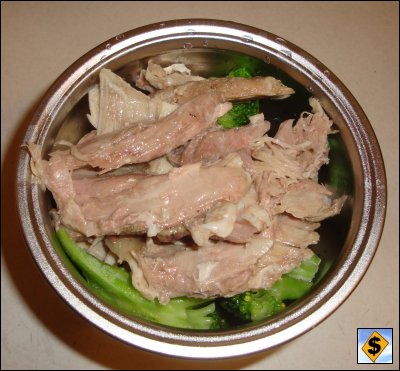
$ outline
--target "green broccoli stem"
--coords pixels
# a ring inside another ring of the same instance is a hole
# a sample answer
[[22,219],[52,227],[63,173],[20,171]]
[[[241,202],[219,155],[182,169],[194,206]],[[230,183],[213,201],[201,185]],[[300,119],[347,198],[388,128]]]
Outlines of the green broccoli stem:
[[317,284],[324,278],[331,268],[333,264],[333,260],[327,260],[323,262],[323,264],[319,267],[318,271],[313,280],[313,284],[315,285]]
[[283,275],[281,279],[274,284],[268,291],[279,301],[292,300],[300,299],[309,292],[313,285],[313,280],[318,271],[321,259],[317,255],[313,254],[310,258],[304,261],[290,272]]
[[282,279],[278,281],[268,290],[275,299],[280,301],[289,300],[295,300],[300,298],[304,296],[312,287],[312,283],[287,276],[286,277],[282,277]]
[[175,298],[165,305],[160,304],[157,300],[146,300],[132,285],[130,275],[125,269],[107,264],[102,262],[79,247],[71,238],[66,230],[61,227],[56,234],[64,250],[71,260],[81,272],[91,290],[98,296],[106,302],[126,313],[132,315],[157,323],[174,327],[194,329],[207,329],[218,328],[222,322],[215,310],[215,303],[207,300],[192,298]]
[[321,260],[317,255],[313,254],[309,259],[303,261],[299,266],[295,268],[285,275],[284,274],[284,278],[286,277],[290,277],[299,280],[310,282],[314,279],[315,275],[318,271]]

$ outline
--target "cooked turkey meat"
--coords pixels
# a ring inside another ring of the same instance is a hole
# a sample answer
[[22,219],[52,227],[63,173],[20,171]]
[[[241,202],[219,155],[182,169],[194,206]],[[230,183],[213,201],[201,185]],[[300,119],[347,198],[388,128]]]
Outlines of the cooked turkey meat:
[[[151,299],[157,298],[161,303],[167,303],[172,297],[183,296],[190,296],[206,298],[221,296],[229,297],[241,292],[263,288],[268,288],[284,274],[290,271],[312,255],[312,251],[308,249],[300,249],[280,244],[264,238],[257,238],[246,244],[233,244],[221,241],[209,246],[196,249],[182,245],[157,245],[151,239],[139,247],[130,250],[130,256],[124,258],[133,266],[133,282],[146,298]],[[111,238],[109,244],[118,244],[117,240]],[[125,240],[125,244],[133,246],[132,242]],[[111,251],[116,251],[114,246]]]
[[228,103],[221,103],[220,97],[216,94],[207,94],[195,98],[167,116],[151,124],[147,123],[139,124],[97,136],[92,136],[71,147],[71,154],[76,158],[87,163],[88,165],[108,171],[127,164],[147,162],[162,156],[177,147],[184,144],[195,136],[215,123],[218,118],[228,111],[232,106]]
[[[57,205],[56,219],[75,233],[88,237],[99,237],[95,242],[103,241],[119,262],[128,261],[132,271],[132,283],[148,299],[157,299],[164,304],[177,295],[210,298],[234,295],[248,290],[267,289],[282,276],[310,257],[313,253],[308,247],[319,242],[318,228],[321,221],[340,212],[347,197],[338,197],[317,181],[318,169],[329,161],[327,137],[332,131],[332,123],[316,99],[310,99],[312,113],[303,113],[297,121],[287,120],[281,124],[275,137],[268,136],[269,124],[261,114],[252,117],[249,125],[233,129],[222,129],[214,123],[231,108],[230,101],[270,96],[279,97],[292,94],[293,90],[272,77],[204,79],[193,75],[183,64],[165,68],[151,63],[136,85],[154,92],[149,96],[138,91],[110,71],[104,69],[100,74],[100,84],[89,93],[90,112],[89,119],[97,129],[66,150],[51,153],[49,160],[42,160],[40,146],[29,144],[32,172],[53,195]],[[94,249],[104,254],[104,246]]]
[[266,77],[260,77],[248,78],[236,77],[212,78],[200,81],[190,82],[177,86],[172,86],[154,93],[153,97],[159,98],[160,100],[168,103],[181,105],[200,95],[215,92],[219,94],[224,101],[239,101],[252,99],[260,97],[280,97],[289,95],[294,93],[294,90],[286,86],[280,81],[270,76]]
[[264,120],[263,114],[259,114],[251,118],[250,124],[242,127],[230,129],[217,128],[213,127],[209,130],[199,134],[190,141],[181,152],[179,156],[176,156],[174,162],[180,165],[189,163],[215,161],[227,154],[248,148],[253,140],[260,138],[270,129],[270,123]]

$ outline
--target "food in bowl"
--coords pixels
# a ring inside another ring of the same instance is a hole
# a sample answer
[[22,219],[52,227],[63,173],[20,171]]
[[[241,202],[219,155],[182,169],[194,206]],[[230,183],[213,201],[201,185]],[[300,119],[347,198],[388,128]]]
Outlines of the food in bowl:
[[209,78],[195,75],[183,64],[161,66],[150,61],[132,86],[107,68],[100,71],[98,84],[88,94],[90,111],[86,117],[95,128],[75,143],[58,142],[47,160],[43,160],[41,146],[29,142],[32,171],[42,185],[50,191],[56,203],[52,216],[59,240],[68,255],[96,294],[122,311],[157,323],[181,328],[202,329],[226,328],[264,319],[281,311],[286,303],[304,296],[321,277],[317,275],[320,260],[310,247],[319,241],[318,229],[322,220],[339,214],[347,198],[317,181],[320,167],[329,162],[329,135],[336,132],[318,100],[311,97],[300,118],[283,121],[274,135],[268,135],[271,125],[259,111],[260,100],[283,99],[296,92],[272,76],[255,76],[243,66],[232,71],[227,77]]

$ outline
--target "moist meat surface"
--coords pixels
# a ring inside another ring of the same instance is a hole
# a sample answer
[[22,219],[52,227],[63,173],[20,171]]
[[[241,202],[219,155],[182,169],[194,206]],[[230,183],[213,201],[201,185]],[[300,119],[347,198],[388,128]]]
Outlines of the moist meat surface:
[[238,77],[212,78],[201,81],[194,82],[190,82],[177,86],[172,86],[162,90],[155,92],[153,96],[165,102],[181,105],[199,95],[215,92],[222,96],[223,101],[236,101],[252,99],[259,97],[278,96],[286,96],[294,93],[293,89],[285,86],[278,80],[269,76],[267,77],[262,77],[246,78]]
[[[325,186],[317,182],[319,168],[330,160],[327,137],[332,131],[332,123],[316,99],[310,98],[312,113],[304,112],[297,121],[289,120],[282,123],[274,138],[267,135],[270,125],[261,114],[253,116],[247,126],[231,129],[224,129],[216,125],[216,120],[231,108],[229,101],[292,94],[293,90],[272,77],[205,79],[191,75],[185,66],[177,65],[166,68],[151,64],[136,84],[152,91],[152,96],[144,95],[107,70],[100,73],[100,84],[89,95],[91,111],[89,119],[98,128],[67,149],[51,153],[49,160],[43,160],[40,146],[29,144],[32,172],[52,194],[57,205],[56,220],[82,238],[95,237],[96,244],[102,244],[102,251],[110,250],[120,262],[127,261],[132,269],[132,283],[147,298],[166,303],[175,296],[213,297],[234,295],[245,291],[271,287],[282,275],[290,271],[314,253],[308,247],[319,242],[318,229],[320,222],[339,213],[347,197],[337,197]],[[161,106],[170,110],[164,116]]]

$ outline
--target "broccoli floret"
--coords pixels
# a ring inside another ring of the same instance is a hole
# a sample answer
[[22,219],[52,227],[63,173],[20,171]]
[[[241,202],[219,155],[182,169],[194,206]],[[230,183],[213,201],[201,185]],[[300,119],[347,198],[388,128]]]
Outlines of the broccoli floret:
[[[254,101],[242,102],[238,102],[233,104],[231,110],[217,120],[218,123],[225,128],[231,128],[245,125],[249,123],[249,117],[259,113],[259,100],[252,100]],[[230,77],[236,77],[251,78],[252,74],[245,67],[241,67],[232,71],[227,75]]]
[[259,290],[255,292],[247,292],[236,295],[230,298],[218,299],[217,302],[226,313],[233,323],[244,323],[261,320],[271,316],[284,308],[284,303],[275,299],[267,290]]
[[249,123],[249,116],[253,116],[259,112],[259,101],[251,101],[247,102],[242,102],[234,103],[231,110],[217,120],[218,124],[226,128],[231,128],[245,125]]
[[241,67],[231,71],[228,75],[228,77],[236,77],[251,78],[252,76],[251,72],[245,67]]
[[196,329],[215,329],[224,327],[225,323],[223,319],[217,312],[214,301],[186,297],[178,298],[173,298],[168,304],[164,305],[160,304],[157,300],[147,300],[132,286],[130,274],[124,269],[117,266],[112,266],[102,262],[76,245],[64,228],[57,231],[57,236],[64,250],[71,260],[80,271],[87,284],[92,290],[96,294],[106,302],[125,313],[136,316],[140,318],[164,325],[181,328]]
[[313,255],[312,257],[305,261],[298,267],[286,274],[268,290],[259,290],[255,292],[248,292],[236,295],[230,298],[222,298],[217,300],[218,305],[229,317],[234,324],[239,324],[262,320],[267,318],[281,311],[286,306],[285,301],[298,299],[304,296],[310,290],[313,285],[313,280],[318,270],[320,259],[317,255]]

